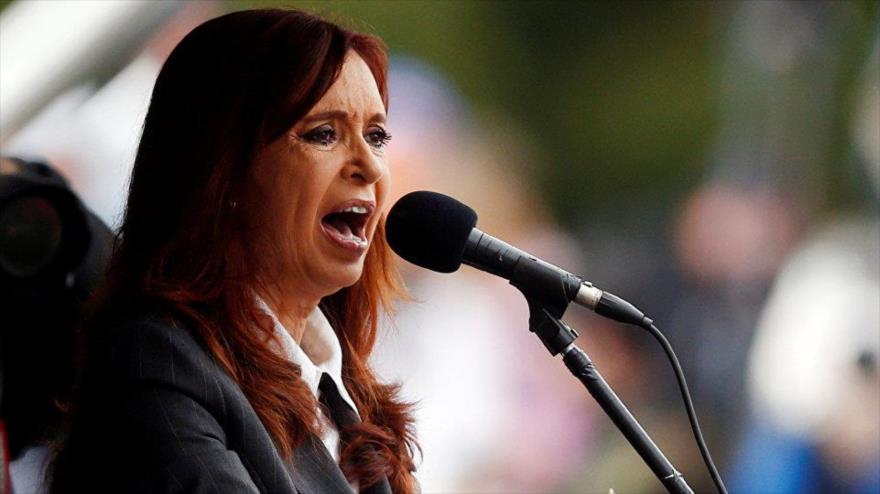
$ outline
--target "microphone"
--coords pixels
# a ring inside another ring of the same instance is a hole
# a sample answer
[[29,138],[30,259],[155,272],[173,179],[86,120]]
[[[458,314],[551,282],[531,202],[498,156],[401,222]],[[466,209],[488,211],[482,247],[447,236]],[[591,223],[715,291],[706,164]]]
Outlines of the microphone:
[[547,310],[560,319],[572,301],[601,315],[622,322],[645,326],[653,322],[633,305],[617,296],[594,286],[580,277],[538,258],[476,228],[477,214],[473,209],[451,197],[431,191],[415,191],[404,196],[390,209],[386,223],[386,237],[391,248],[401,257],[411,263],[431,270],[446,273],[456,272],[463,263],[506,279],[526,296],[527,300]]

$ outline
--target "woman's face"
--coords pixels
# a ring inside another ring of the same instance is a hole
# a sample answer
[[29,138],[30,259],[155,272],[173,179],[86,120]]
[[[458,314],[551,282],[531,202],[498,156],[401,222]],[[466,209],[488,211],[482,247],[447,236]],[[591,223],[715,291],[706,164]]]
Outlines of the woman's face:
[[299,295],[310,297],[323,297],[355,283],[361,275],[366,254],[372,240],[389,188],[388,168],[385,157],[385,146],[390,136],[385,129],[386,114],[378,88],[370,70],[361,57],[352,51],[347,56],[337,80],[311,110],[283,136],[271,144],[257,156],[253,178],[258,194],[250,194],[248,216],[257,219],[253,234],[261,236],[259,245],[270,247],[254,253],[271,276],[277,276],[287,292],[281,296]]

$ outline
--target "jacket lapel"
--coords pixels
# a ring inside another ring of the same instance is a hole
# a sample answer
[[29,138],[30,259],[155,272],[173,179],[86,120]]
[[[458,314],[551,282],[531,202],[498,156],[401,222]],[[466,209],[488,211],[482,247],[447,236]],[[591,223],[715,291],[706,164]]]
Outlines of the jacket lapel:
[[297,490],[301,494],[345,493],[351,494],[353,491],[338,466],[329,454],[321,441],[317,438],[311,435],[293,450],[291,461],[287,462],[288,469],[292,480]]

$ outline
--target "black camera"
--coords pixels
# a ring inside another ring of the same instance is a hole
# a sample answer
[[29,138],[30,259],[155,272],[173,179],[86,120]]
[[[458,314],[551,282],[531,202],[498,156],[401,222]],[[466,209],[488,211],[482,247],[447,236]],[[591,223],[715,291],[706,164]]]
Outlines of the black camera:
[[74,379],[74,353],[76,334],[87,301],[104,276],[112,250],[113,234],[105,224],[85,207],[61,175],[44,162],[2,157],[0,161],[0,419],[5,422],[10,459],[15,459],[29,446],[53,441],[60,433],[62,413],[57,404],[70,398]]

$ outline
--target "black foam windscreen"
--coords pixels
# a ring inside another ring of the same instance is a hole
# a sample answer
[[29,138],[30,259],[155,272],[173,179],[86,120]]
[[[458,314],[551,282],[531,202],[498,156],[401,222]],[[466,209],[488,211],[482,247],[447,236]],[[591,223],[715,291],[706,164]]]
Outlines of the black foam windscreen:
[[399,199],[389,212],[386,223],[386,235],[389,245],[399,256],[416,265],[439,272],[450,273],[456,271],[460,266],[467,239],[477,220],[477,215],[473,209],[450,197],[439,193],[427,191],[416,191],[408,194]]

